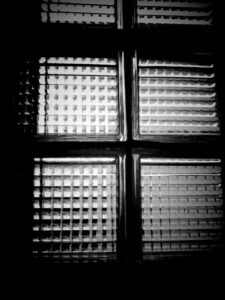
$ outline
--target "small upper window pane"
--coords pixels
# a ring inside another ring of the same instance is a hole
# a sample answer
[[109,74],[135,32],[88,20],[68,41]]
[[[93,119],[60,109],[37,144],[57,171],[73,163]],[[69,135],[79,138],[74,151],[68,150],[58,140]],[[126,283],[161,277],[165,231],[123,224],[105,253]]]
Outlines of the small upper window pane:
[[205,0],[198,1],[188,0],[150,0],[137,0],[137,23],[139,26],[158,25],[194,25],[207,26],[212,25],[212,12],[211,1]]
[[90,25],[112,26],[116,25],[116,9],[115,0],[42,0],[41,9],[41,21],[44,23],[67,23],[85,25]]

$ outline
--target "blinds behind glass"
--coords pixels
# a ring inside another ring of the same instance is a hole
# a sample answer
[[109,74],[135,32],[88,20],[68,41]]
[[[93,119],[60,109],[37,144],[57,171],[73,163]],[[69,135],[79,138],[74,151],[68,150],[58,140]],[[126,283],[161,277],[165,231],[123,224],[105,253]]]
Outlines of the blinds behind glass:
[[208,26],[212,24],[212,11],[211,2],[206,0],[197,1],[193,1],[185,0],[186,1],[178,0],[175,1],[171,0],[137,0],[137,22],[139,26],[158,25],[193,25]]
[[148,259],[156,256],[171,255],[204,251],[210,251],[222,247],[223,220],[223,205],[221,181],[221,171],[220,160],[216,159],[160,159],[140,158],[141,190],[142,224],[143,235],[142,236],[142,244],[143,258]]
[[70,23],[75,24],[96,25],[111,26],[116,24],[116,7],[115,0],[53,0],[42,0],[41,11],[41,18],[42,22],[57,23]]

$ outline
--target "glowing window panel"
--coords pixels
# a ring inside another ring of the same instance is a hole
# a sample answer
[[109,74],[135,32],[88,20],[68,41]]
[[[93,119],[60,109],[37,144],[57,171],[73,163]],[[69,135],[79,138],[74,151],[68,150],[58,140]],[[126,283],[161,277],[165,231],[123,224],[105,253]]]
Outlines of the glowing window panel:
[[223,203],[221,181],[221,161],[218,159],[188,159],[140,158],[141,188],[142,228],[142,250],[144,259],[153,259],[161,256],[186,254],[190,254],[194,252],[206,252],[220,249],[222,246],[223,222]]
[[49,22],[52,23],[66,23],[92,25],[96,25],[111,26],[116,24],[116,9],[115,0],[42,0],[41,9],[41,19],[43,23]]
[[38,134],[70,135],[85,136],[102,136],[106,135],[114,136],[118,136],[119,132],[119,115],[118,92],[118,72],[116,59],[86,58],[64,58],[41,58],[39,72],[39,98],[38,121]]
[[214,65],[210,62],[186,62],[170,60],[160,60],[138,59],[138,96],[139,100],[138,107],[139,112],[138,121],[138,134],[145,138],[152,135],[181,135],[185,136],[192,135],[219,135],[220,130],[217,106],[216,87],[215,80]]
[[204,0],[198,1],[187,0],[183,1],[179,0],[137,0],[137,22],[139,26],[158,25],[191,25],[208,26],[212,24],[212,6],[211,1]]
[[113,141],[126,139],[125,106],[124,75],[123,63],[124,61],[123,54],[119,52],[118,57],[107,58],[85,57],[42,57],[37,59],[25,61],[19,72],[18,87],[15,98],[15,120],[20,131],[36,136],[38,138],[43,139],[103,141],[108,140]]
[[94,261],[117,260],[117,248],[118,200],[119,196],[118,185],[118,167],[116,158],[112,157],[96,158],[80,158],[35,158],[34,177],[33,206],[33,251],[34,257],[38,257],[42,259],[61,260],[69,260],[76,261],[80,259],[90,261]]

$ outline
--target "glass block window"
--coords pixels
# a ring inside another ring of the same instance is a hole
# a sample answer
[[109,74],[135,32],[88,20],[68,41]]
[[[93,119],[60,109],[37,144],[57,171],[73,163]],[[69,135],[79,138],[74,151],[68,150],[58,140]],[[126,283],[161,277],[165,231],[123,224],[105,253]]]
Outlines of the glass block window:
[[[25,76],[21,77],[20,86],[19,101],[16,103],[17,107],[19,102],[19,113],[20,117],[17,123],[23,131],[34,133],[40,137],[56,137],[75,140],[114,140],[123,140],[125,137],[125,129],[124,114],[125,104],[123,84],[123,78],[119,75],[122,71],[121,60],[116,58],[66,57],[41,57],[36,65],[28,61],[26,65]],[[36,76],[32,76],[31,72],[36,72]]]
[[50,23],[66,23],[90,25],[97,25],[110,26],[115,25],[117,20],[116,13],[116,0],[42,0],[41,9],[41,19],[43,23],[49,22]]
[[140,161],[141,191],[142,227],[142,250],[144,259],[156,258],[161,256],[186,254],[194,252],[201,252],[217,250],[222,246],[223,220],[223,205],[221,181],[221,161],[218,159],[184,159],[146,158],[142,157]]
[[94,261],[97,260],[117,260],[117,252],[119,200],[119,171],[117,162],[115,157],[93,158],[80,158],[36,158],[34,170],[33,215],[33,253],[35,257],[39,257],[43,259],[63,260],[67,259],[76,261],[81,259]]
[[200,1],[186,0],[185,1],[181,0],[137,0],[137,23],[139,26],[158,25],[193,25],[208,26],[212,24],[212,6],[211,1],[203,0]]
[[188,136],[212,136],[219,135],[220,130],[218,114],[214,66],[209,58],[203,60],[200,58],[198,62],[194,60],[180,61],[182,60],[170,60],[164,59],[160,60],[154,59],[145,59],[139,58],[137,64],[137,87],[134,101],[138,115],[134,120],[138,120],[136,124],[136,134],[138,138],[148,139],[155,135]]

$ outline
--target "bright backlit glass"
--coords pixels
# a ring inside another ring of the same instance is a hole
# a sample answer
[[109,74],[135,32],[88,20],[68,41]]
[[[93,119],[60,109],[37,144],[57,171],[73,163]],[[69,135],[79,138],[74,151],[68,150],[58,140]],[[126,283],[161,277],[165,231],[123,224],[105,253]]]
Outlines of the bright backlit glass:
[[143,232],[142,239],[142,248],[144,260],[165,255],[171,255],[219,249],[222,244],[223,220],[223,205],[221,181],[221,161],[218,159],[158,159],[140,158],[141,188],[142,228]]
[[215,76],[213,63],[203,61],[201,63],[170,60],[159,60],[139,59],[138,63],[139,119],[138,124],[139,130],[139,134],[143,136],[152,135],[215,135],[219,134],[219,122],[217,110]]
[[43,23],[49,22],[52,23],[66,23],[92,25],[111,25],[116,23],[116,19],[115,2],[114,0],[42,0],[41,9],[41,19]]
[[158,25],[194,25],[207,26],[212,24],[212,12],[211,1],[203,0],[199,1],[187,0],[184,1],[180,0],[137,0],[137,22],[139,26]]
[[90,260],[113,260],[117,259],[117,234],[118,212],[118,167],[115,158],[111,157],[99,158],[84,158],[49,158],[35,159],[34,177],[33,206],[33,253],[35,257],[57,260],[64,259],[75,260],[79,259]]
[[112,135],[116,136],[119,132],[118,83],[118,72],[116,63],[116,59],[98,58],[47,58],[40,58],[39,79],[39,97],[38,120],[38,134],[48,134],[63,135],[63,134],[84,136],[88,135],[93,136]]

